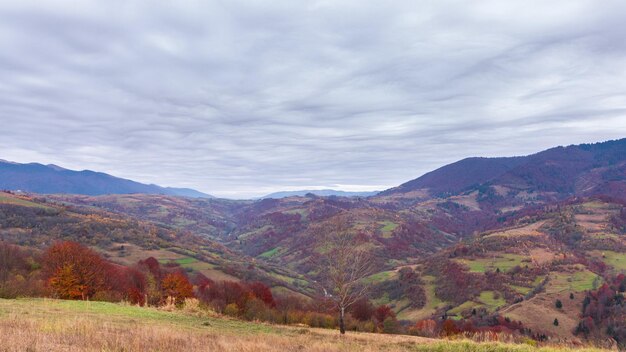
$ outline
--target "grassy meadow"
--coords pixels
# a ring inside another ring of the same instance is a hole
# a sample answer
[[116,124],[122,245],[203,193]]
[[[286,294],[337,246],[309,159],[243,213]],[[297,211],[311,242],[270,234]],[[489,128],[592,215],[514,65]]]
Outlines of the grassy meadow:
[[[517,345],[498,343],[479,343],[463,340],[449,341],[407,336],[348,332],[344,338],[337,331],[302,327],[291,327],[241,321],[223,317],[192,307],[180,310],[170,311],[101,302],[68,301],[45,299],[28,299],[8,300],[0,299],[0,351],[232,351],[356,351],[360,352],[381,351],[530,351],[568,351],[568,348],[536,348],[529,345]],[[580,351],[601,351],[593,349],[581,349]]]

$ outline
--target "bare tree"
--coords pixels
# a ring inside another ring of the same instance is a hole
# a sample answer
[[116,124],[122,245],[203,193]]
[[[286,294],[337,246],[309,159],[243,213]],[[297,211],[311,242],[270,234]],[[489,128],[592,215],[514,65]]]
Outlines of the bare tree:
[[365,244],[361,242],[351,228],[349,219],[336,218],[321,228],[322,232],[321,248],[322,252],[319,259],[320,269],[320,283],[327,299],[333,303],[339,312],[339,326],[341,334],[345,334],[345,311],[354,303],[366,295],[368,287],[362,280],[372,273],[372,254]]

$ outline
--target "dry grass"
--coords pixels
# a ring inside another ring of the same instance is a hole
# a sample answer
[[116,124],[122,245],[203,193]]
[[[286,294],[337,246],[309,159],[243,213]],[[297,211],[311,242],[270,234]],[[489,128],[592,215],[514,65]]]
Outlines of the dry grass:
[[[572,332],[578,323],[580,319],[578,315],[582,308],[582,304],[583,294],[576,293],[574,300],[569,299],[569,292],[563,292],[559,293],[541,293],[530,299],[523,301],[504,310],[502,314],[516,321],[521,321],[526,327],[530,328],[534,331],[543,331],[554,337],[577,343],[582,342]],[[554,306],[557,299],[560,299],[563,303],[564,309],[559,309]],[[559,321],[559,325],[554,327],[553,323],[556,317]]]
[[4,320],[0,325],[0,340],[5,341],[0,350],[11,351],[186,351],[272,351],[377,351],[381,350],[392,351],[402,351],[407,349],[396,343],[385,344],[354,338],[345,339],[312,332],[308,330],[294,330],[284,335],[245,335],[237,336],[212,332],[198,332],[172,329],[166,326],[150,326],[139,323],[124,327],[106,322],[99,322],[87,319],[75,319],[58,322],[52,325],[15,316]]
[[510,238],[510,237],[533,236],[546,236],[540,229],[545,223],[547,221],[539,221],[525,226],[507,229],[508,230],[494,232],[487,235],[482,238],[501,237],[505,237]]
[[[97,302],[76,302],[29,299],[25,300],[0,300],[0,351],[225,351],[265,351],[269,352],[288,351],[356,351],[360,352],[389,351],[530,351],[536,349],[527,345],[487,344],[464,341],[445,341],[415,337],[360,333],[349,333],[344,337],[331,330],[289,327],[237,321],[201,313],[195,310],[192,314],[183,311],[167,312],[152,309]],[[555,351],[551,348],[542,351]]]

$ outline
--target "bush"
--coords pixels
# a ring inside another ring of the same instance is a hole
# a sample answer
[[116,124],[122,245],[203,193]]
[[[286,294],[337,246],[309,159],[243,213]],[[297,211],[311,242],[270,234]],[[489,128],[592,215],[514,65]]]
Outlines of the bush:
[[392,334],[398,333],[400,329],[400,326],[398,322],[395,318],[396,317],[388,317],[384,320],[383,325],[383,330],[381,330],[385,333]]
[[239,314],[239,310],[238,306],[234,303],[229,303],[224,309],[224,314],[230,316],[234,317],[238,315]]

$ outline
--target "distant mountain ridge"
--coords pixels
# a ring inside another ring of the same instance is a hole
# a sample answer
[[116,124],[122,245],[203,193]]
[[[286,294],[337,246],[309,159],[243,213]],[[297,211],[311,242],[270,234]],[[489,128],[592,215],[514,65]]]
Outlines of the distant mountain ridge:
[[302,197],[308,194],[312,194],[316,196],[324,196],[355,197],[366,197],[373,196],[379,193],[379,191],[363,192],[353,192],[337,190],[327,189],[322,190],[307,190],[289,191],[275,192],[259,198],[260,199],[278,199],[290,197],[294,196],[298,196]]
[[487,186],[495,186],[513,191],[554,193],[559,197],[580,195],[617,193],[618,196],[626,196],[626,138],[622,139],[592,144],[571,145],[566,147],[555,147],[532,155],[516,157],[482,158],[467,158],[432,171],[418,178],[380,193],[379,196],[400,195],[422,190],[427,190],[431,196],[446,196],[453,195]]
[[168,195],[198,198],[214,198],[209,195],[192,189],[164,187],[152,184],[145,184],[126,179],[115,177],[105,173],[90,171],[91,170],[76,171],[63,168],[56,165],[45,165],[37,163],[23,164],[0,160],[0,189],[9,190],[17,190],[45,194],[71,194],[94,195],[119,194],[131,194],[135,193]]

